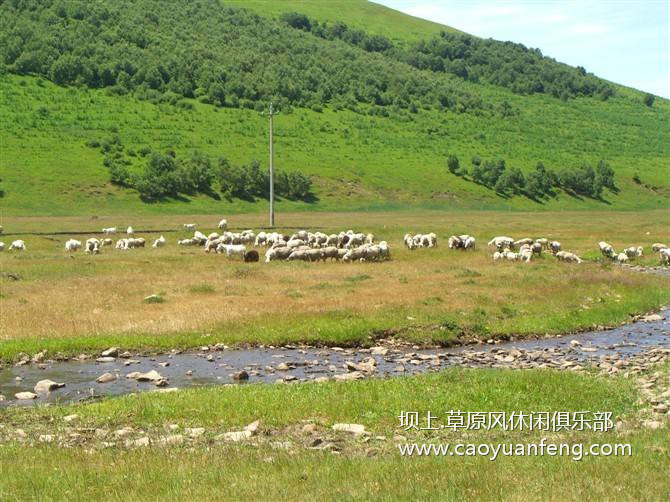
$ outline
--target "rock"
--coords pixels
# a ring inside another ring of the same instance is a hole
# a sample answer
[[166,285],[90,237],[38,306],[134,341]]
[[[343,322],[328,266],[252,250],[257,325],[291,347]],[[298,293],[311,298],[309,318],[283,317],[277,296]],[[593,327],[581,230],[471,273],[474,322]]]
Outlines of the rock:
[[117,438],[122,438],[130,434],[132,434],[133,430],[133,429],[129,427],[125,427],[123,428],[115,431],[114,434]]
[[126,447],[145,447],[149,446],[150,442],[150,441],[149,437],[144,436],[146,437],[142,437],[135,440],[129,440],[125,442]]
[[113,381],[117,378],[116,376],[112,374],[107,372],[99,376],[96,380],[96,382],[101,383],[108,383]]
[[668,412],[668,404],[664,403],[660,403],[652,408],[654,412],[664,414]]
[[244,381],[249,380],[249,374],[247,371],[243,370],[238,372],[232,374],[232,376],[233,380],[238,381]]
[[336,423],[331,428],[336,431],[347,432],[352,434],[357,435],[365,434],[366,432],[365,426],[361,424]]
[[157,381],[164,380],[164,378],[156,371],[155,370],[151,370],[151,371],[144,373],[139,373],[136,377],[135,379],[139,381]]
[[594,347],[584,347],[580,349],[582,350],[580,351],[585,352],[596,352],[598,349]]
[[662,321],[663,317],[657,314],[650,314],[641,317],[641,321],[646,322]]
[[38,397],[36,393],[29,392],[25,391],[27,392],[20,392],[15,394],[15,398],[18,400],[30,400],[35,399]]
[[256,434],[259,429],[260,425],[260,420],[257,420],[253,422],[244,427],[244,430],[247,431],[251,432],[253,434],[251,435]]
[[365,378],[365,376],[362,372],[354,371],[356,372],[352,372],[344,374],[340,374],[334,375],[334,379],[337,381],[345,381],[356,380]]
[[277,371],[287,371],[290,369],[288,365],[286,363],[282,362],[277,365],[276,368]]
[[647,420],[642,422],[642,426],[643,428],[652,429],[658,429],[662,427],[664,425],[659,421],[657,421]]
[[158,366],[164,367],[168,367],[170,364],[170,362],[162,362],[158,364],[160,365]]
[[102,356],[104,357],[100,357],[96,358],[96,362],[103,363],[107,363],[114,362],[115,360],[115,358],[110,356]]
[[6,399],[4,395],[0,394],[0,402],[5,401],[5,399]]
[[371,357],[359,363],[351,361],[346,361],[345,366],[347,370],[353,372],[374,373],[376,370],[376,360]]
[[252,436],[252,432],[245,430],[242,431],[237,431],[227,432],[221,435],[217,436],[216,440],[217,439],[226,441],[237,442],[242,441],[251,437]]
[[308,434],[310,434],[316,432],[317,428],[318,427],[314,424],[310,423],[306,424],[302,427],[302,432]]
[[184,441],[184,436],[180,434],[176,434],[172,435],[166,436],[160,438],[159,442],[162,444],[167,445],[178,445],[183,443]]
[[46,443],[52,443],[55,437],[53,435],[49,434],[43,434],[38,437],[38,441],[41,442]]
[[214,356],[210,354],[210,355],[207,356],[206,360],[209,362],[213,362],[214,360]]
[[36,354],[32,357],[32,362],[37,363],[42,361],[46,356],[46,351],[44,350]]
[[119,348],[115,347],[112,347],[102,352],[101,355],[103,357],[111,357],[115,358],[119,356]]
[[321,446],[323,443],[324,442],[322,438],[317,437],[312,440],[309,445],[310,448],[315,448]]
[[193,375],[193,371],[191,370],[187,370],[185,374],[187,376],[191,376]]
[[570,343],[570,344],[572,347],[576,347],[581,346],[581,343],[577,340],[572,340]]
[[77,419],[79,415],[75,414],[64,416],[63,419],[66,422],[70,422]]
[[58,383],[51,380],[46,379],[40,381],[35,385],[34,390],[38,394],[42,393],[46,393],[50,392],[59,388],[65,387],[65,383]]
[[184,431],[186,434],[193,438],[199,437],[205,433],[205,428],[199,427],[197,428],[185,428]]
[[383,356],[388,354],[389,350],[388,348],[381,346],[374,346],[376,347],[372,347],[370,353],[373,355],[379,355]]

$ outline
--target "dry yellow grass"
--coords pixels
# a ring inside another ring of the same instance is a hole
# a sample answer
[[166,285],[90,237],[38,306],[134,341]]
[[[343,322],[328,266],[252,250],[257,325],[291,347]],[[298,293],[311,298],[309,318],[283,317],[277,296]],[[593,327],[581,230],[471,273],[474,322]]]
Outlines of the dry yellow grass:
[[[110,248],[94,258],[79,252],[70,258],[62,248],[69,235],[45,236],[23,235],[29,251],[19,254],[1,254],[0,340],[78,337],[111,334],[160,334],[184,332],[220,332],[246,326],[262,332],[268,322],[289,326],[306,318],[342,314],[356,317],[395,318],[422,326],[447,315],[466,326],[486,321],[493,332],[533,332],[533,322],[540,332],[561,327],[556,316],[565,316],[564,326],[584,324],[590,310],[599,322],[607,309],[620,313],[628,309],[651,308],[652,304],[670,296],[669,281],[595,263],[575,265],[557,263],[551,256],[533,263],[493,263],[485,243],[494,235],[510,235],[516,238],[546,236],[563,242],[563,248],[588,257],[597,257],[596,243],[603,238],[617,247],[651,244],[656,241],[669,241],[669,212],[629,213],[417,213],[301,213],[281,215],[280,222],[284,228],[320,228],[327,232],[350,228],[371,231],[392,245],[393,261],[379,264],[303,263],[244,264],[215,255],[206,255],[199,249],[178,247],[175,240],[185,232],[167,233],[168,247],[156,250],[149,248],[122,252]],[[3,220],[6,232],[87,230],[112,225],[125,228],[129,223],[138,228],[176,228],[183,222],[198,222],[202,230],[213,229],[219,218],[211,216],[138,219],[15,218]],[[407,251],[400,240],[406,231],[435,231],[441,240],[438,249]],[[477,236],[479,249],[473,253],[448,250],[446,236],[466,232]],[[238,228],[259,228],[263,215],[230,216],[231,225]],[[162,293],[166,303],[148,304],[141,301],[146,295]],[[7,272],[19,273],[22,280],[8,280]],[[657,259],[653,256],[646,259],[649,264]]]

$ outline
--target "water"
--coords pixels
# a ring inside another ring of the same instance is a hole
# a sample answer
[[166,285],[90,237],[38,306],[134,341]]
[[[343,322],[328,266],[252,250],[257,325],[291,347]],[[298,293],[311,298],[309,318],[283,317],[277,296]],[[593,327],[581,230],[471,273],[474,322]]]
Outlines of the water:
[[[155,356],[134,356],[130,359],[117,358],[114,362],[100,363],[94,360],[48,361],[39,365],[10,366],[0,370],[0,393],[7,398],[0,406],[71,402],[94,399],[104,396],[157,390],[152,382],[139,382],[125,377],[129,372],[155,370],[170,382],[167,389],[238,383],[231,376],[236,372],[245,370],[250,374],[249,383],[270,383],[283,378],[311,379],[349,373],[344,364],[348,361],[359,362],[371,357],[376,360],[376,377],[395,376],[422,373],[459,365],[478,366],[491,366],[483,362],[479,363],[468,356],[475,352],[499,354],[514,349],[540,354],[551,360],[561,361],[568,360],[578,361],[597,360],[604,356],[626,358],[654,348],[670,348],[670,309],[660,311],[661,320],[646,322],[640,321],[606,331],[587,332],[576,335],[461,347],[414,350],[409,347],[390,347],[386,355],[373,355],[366,349],[300,348],[265,348],[213,351],[202,353],[177,353]],[[33,390],[36,383],[44,378],[63,383],[67,386],[31,401],[14,400],[14,393]],[[95,379],[104,373],[119,375],[115,381],[108,383],[97,383]],[[275,370],[281,362],[290,366],[286,371]],[[574,339],[581,343],[581,347],[573,348],[571,343]],[[399,371],[398,366],[403,366],[405,371]],[[210,354],[214,361],[206,360]]]

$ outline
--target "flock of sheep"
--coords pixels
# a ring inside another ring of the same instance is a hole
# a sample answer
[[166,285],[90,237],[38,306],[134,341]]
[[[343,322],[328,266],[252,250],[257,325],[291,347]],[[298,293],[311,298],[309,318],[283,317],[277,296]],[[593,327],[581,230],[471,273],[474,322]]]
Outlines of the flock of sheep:
[[[241,259],[246,262],[259,262],[259,252],[246,246],[266,247],[265,262],[280,260],[291,261],[324,261],[329,260],[371,262],[391,260],[390,247],[386,241],[377,242],[374,235],[349,230],[334,234],[301,230],[289,236],[276,232],[261,231],[257,234],[252,230],[245,230],[240,233],[227,231],[227,219],[222,219],[217,225],[221,233],[213,232],[207,235],[197,230],[194,223],[183,224],[183,228],[194,232],[192,237],[178,240],[178,245],[203,247],[206,253],[214,252]],[[574,253],[561,250],[561,243],[544,238],[533,239],[525,238],[516,240],[506,236],[498,236],[488,241],[488,246],[493,250],[492,257],[494,261],[505,260],[530,262],[534,256],[539,256],[547,250],[560,261],[580,264],[583,260]],[[99,254],[103,248],[114,244],[110,236],[117,233],[117,227],[102,228],[103,238],[92,237],[83,242],[69,238],[65,243],[65,251],[70,252],[83,251],[89,254]],[[603,257],[623,264],[643,255],[644,251],[641,246],[627,248],[618,254],[608,242],[600,241],[598,246]],[[409,250],[421,248],[433,248],[437,246],[436,233],[414,234],[407,233],[402,241]],[[130,225],[126,230],[126,236],[117,240],[115,248],[121,250],[145,247],[146,242],[144,238],[134,236],[134,230]],[[474,250],[477,242],[472,235],[450,235],[448,242],[449,249]],[[660,243],[654,243],[651,250],[658,252],[662,265],[670,265],[670,248]],[[8,250],[26,251],[26,244],[22,239],[13,240]],[[151,248],[162,248],[168,243],[162,234],[152,244]],[[0,241],[0,252],[5,249],[5,243]]]
[[[598,243],[601,254],[606,258],[619,263],[626,263],[644,255],[644,250],[642,246],[634,246],[626,248],[621,252],[617,253],[612,245],[606,242],[602,241]],[[651,246],[653,252],[658,252],[659,254],[660,260],[663,265],[670,265],[670,248],[664,244],[660,243],[655,243]]]

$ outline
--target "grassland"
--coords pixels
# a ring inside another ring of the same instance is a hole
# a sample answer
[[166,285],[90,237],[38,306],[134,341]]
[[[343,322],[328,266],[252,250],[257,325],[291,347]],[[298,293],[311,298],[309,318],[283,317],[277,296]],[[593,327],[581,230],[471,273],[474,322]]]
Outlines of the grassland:
[[[552,210],[575,209],[646,209],[667,207],[670,188],[667,182],[667,120],[669,105],[659,98],[653,108],[641,107],[633,98],[621,96],[605,102],[582,98],[565,103],[545,96],[518,96],[490,89],[494,99],[507,100],[522,113],[510,120],[427,111],[406,119],[398,117],[381,118],[325,109],[322,113],[299,109],[276,118],[276,166],[281,169],[298,169],[314,178],[316,203],[279,202],[280,210],[315,210],[398,209],[403,208]],[[3,215],[58,215],[239,213],[264,210],[266,201],[218,200],[205,196],[147,204],[142,202],[135,191],[111,186],[100,150],[87,147],[86,142],[119,136],[127,148],[137,150],[145,146],[161,151],[172,149],[183,155],[196,148],[215,158],[224,155],[237,164],[258,158],[267,166],[267,123],[261,115],[251,110],[221,109],[195,102],[193,111],[169,105],[156,105],[129,97],[108,96],[102,91],[58,87],[32,77],[0,76],[0,134],[2,141],[0,164]],[[606,193],[604,202],[562,195],[541,204],[520,196],[505,199],[486,188],[447,173],[445,161],[447,152],[457,153],[466,165],[474,154],[486,158],[505,158],[508,164],[529,171],[539,160],[554,169],[605,159],[615,168],[619,194]],[[633,174],[638,173],[643,184],[632,182]]]
[[[605,410],[625,419],[637,414],[637,392],[629,379],[619,378],[606,379],[567,372],[450,369],[437,374],[387,380],[282,386],[251,385],[181,391],[170,394],[152,393],[105,400],[95,404],[4,410],[0,412],[6,425],[0,432],[10,438],[18,427],[28,436],[23,440],[5,440],[0,447],[3,475],[0,479],[0,496],[27,499],[57,499],[120,500],[192,498],[237,499],[256,496],[261,492],[272,493],[273,499],[405,499],[411,497],[433,499],[491,498],[517,500],[524,498],[562,499],[582,496],[644,500],[656,499],[668,490],[668,430],[597,433],[550,433],[549,443],[631,443],[632,457],[586,457],[579,462],[567,457],[500,457],[494,462],[485,457],[402,458],[394,444],[402,441],[495,443],[537,443],[543,435],[537,432],[489,432],[405,431],[399,427],[398,413],[409,410],[437,415],[456,408],[465,411],[506,411]],[[167,434],[167,426],[179,433],[188,427],[205,427],[204,437],[189,446],[160,446],[157,442],[146,448],[127,449],[120,445],[103,447],[100,438],[114,442],[114,429],[132,427],[134,437],[148,436],[157,439]],[[237,429],[254,420],[261,420],[261,433],[248,443],[230,445],[213,439],[221,431]],[[65,449],[35,441],[39,434],[65,435],[74,426],[86,440],[79,445]],[[337,422],[363,423],[375,439],[353,438],[331,433],[330,426]],[[338,446],[337,451],[308,449],[315,437],[331,438]],[[74,425],[64,423],[63,416],[77,414]],[[308,433],[303,425],[312,424]]]
[[[63,235],[24,236],[29,250],[22,254],[0,254],[2,298],[1,357],[7,359],[23,351],[75,352],[115,345],[131,348],[193,347],[207,343],[246,344],[277,344],[297,341],[335,345],[369,344],[371,338],[391,334],[423,342],[450,343],[460,338],[559,333],[625,322],[632,313],[646,312],[670,301],[668,278],[639,274],[598,261],[597,241],[606,239],[619,248],[668,241],[668,212],[618,213],[616,220],[607,213],[446,213],[425,211],[416,213],[297,213],[281,215],[280,226],[288,229],[302,227],[334,232],[350,227],[370,231],[391,243],[393,261],[378,264],[300,263],[241,264],[215,255],[205,255],[201,249],[176,247],[176,240],[187,234],[177,231],[167,233],[169,245],[162,249],[140,249],[125,253],[110,249],[93,258],[80,253],[70,257],[62,250],[69,231],[131,224],[137,229],[177,229],[184,218],[176,218],[7,218],[6,232],[16,227],[37,232],[63,230]],[[530,264],[492,262],[484,242],[501,233],[518,237],[548,235],[589,261],[579,266],[560,264],[549,255]],[[410,252],[401,245],[402,235],[409,230],[436,231],[443,244],[435,249]],[[469,254],[446,249],[447,235],[469,232],[477,237],[481,248]],[[258,228],[262,223],[261,215],[253,214],[231,219],[233,226]],[[209,216],[188,217],[206,231],[217,221]],[[166,302],[151,305],[141,301],[150,294],[161,294]],[[650,252],[640,263],[657,264],[657,257]],[[139,232],[149,240],[158,235]]]

